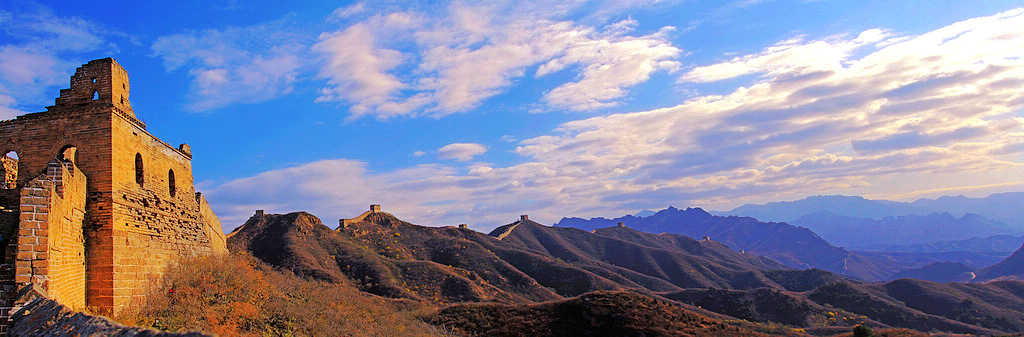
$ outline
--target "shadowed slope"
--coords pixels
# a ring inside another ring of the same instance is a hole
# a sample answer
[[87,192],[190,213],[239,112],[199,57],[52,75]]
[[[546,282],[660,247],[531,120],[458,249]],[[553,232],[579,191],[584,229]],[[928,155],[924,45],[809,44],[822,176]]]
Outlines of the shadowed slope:
[[487,304],[482,305],[466,304],[453,306],[442,310],[428,319],[432,324],[453,327],[464,333],[483,336],[768,336],[742,327],[726,325],[723,321],[689,311],[676,304],[630,292],[595,292],[567,300],[542,304],[514,306]]

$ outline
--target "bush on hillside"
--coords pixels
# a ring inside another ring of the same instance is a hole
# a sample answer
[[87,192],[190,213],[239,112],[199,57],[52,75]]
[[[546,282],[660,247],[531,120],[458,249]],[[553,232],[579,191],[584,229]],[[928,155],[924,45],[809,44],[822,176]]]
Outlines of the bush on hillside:
[[200,330],[223,336],[419,336],[436,334],[437,330],[413,317],[412,306],[403,309],[399,303],[361,293],[347,283],[334,284],[305,279],[286,272],[275,271],[251,258],[230,255],[187,258],[169,268],[160,285],[153,288],[145,303],[135,303],[114,318],[126,324],[145,326],[168,331]]

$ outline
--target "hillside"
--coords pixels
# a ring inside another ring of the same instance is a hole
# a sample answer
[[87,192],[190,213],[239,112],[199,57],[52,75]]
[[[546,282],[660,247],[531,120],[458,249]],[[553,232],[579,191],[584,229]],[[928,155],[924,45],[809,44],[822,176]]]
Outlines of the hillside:
[[892,276],[893,279],[900,279],[907,278],[931,281],[940,283],[953,282],[968,282],[976,278],[976,269],[961,263],[947,262],[935,262],[919,268],[911,269],[897,273]]
[[332,282],[345,278],[356,280],[365,291],[384,296],[442,303],[468,301],[495,301],[505,303],[520,303],[551,300],[597,290],[636,289],[650,291],[674,291],[689,287],[709,287],[752,288],[772,285],[759,270],[786,268],[771,260],[736,252],[718,242],[702,242],[682,237],[673,238],[677,246],[650,246],[570,228],[552,228],[526,220],[496,230],[512,228],[502,240],[467,229],[423,227],[407,223],[383,212],[370,214],[362,222],[351,224],[341,230],[331,230],[309,213],[254,216],[228,237],[230,249],[249,251],[264,262],[304,275]]
[[[941,284],[908,279],[876,284],[850,280],[822,270],[792,270],[766,258],[734,251],[722,243],[672,234],[652,234],[621,226],[585,231],[573,228],[549,227],[524,219],[483,234],[464,228],[416,226],[379,211],[333,231],[315,217],[303,212],[280,215],[254,216],[227,238],[233,251],[248,252],[265,263],[314,279],[350,284],[367,293],[442,308],[425,319],[443,327],[473,334],[500,335],[523,331],[539,334],[571,327],[585,331],[617,331],[629,335],[672,333],[698,327],[721,329],[725,334],[757,332],[795,334],[795,330],[771,328],[781,324],[819,334],[846,333],[851,326],[861,324],[879,329],[906,328],[976,334],[1008,333],[1024,330],[1024,283]],[[625,313],[646,319],[634,321],[618,316]]]
[[594,292],[563,301],[531,305],[461,304],[449,307],[428,318],[428,322],[437,325],[452,327],[458,332],[479,336],[769,336],[750,329],[690,311],[677,304],[630,292]]
[[985,268],[977,272],[978,276],[976,280],[981,281],[1000,279],[1013,279],[1024,280],[1024,244],[1018,250],[1001,262]]
[[[689,289],[679,292],[662,294],[662,296],[723,314],[751,321],[780,323],[809,330],[827,330],[818,327],[864,325],[883,328],[888,327],[908,328],[922,331],[941,331],[966,334],[998,334],[1024,331],[1024,282],[1001,282],[981,284],[937,283],[919,280],[902,279],[886,283],[862,283],[845,280],[833,280],[808,287],[779,289]],[[791,277],[806,273],[793,271],[774,276]]]
[[1016,235],[1021,233],[1021,229],[1009,226],[1004,223],[990,220],[978,215],[969,213],[958,218],[948,213],[933,213],[926,215],[886,216],[878,220],[867,218],[845,216],[826,211],[821,211],[803,216],[791,222],[791,224],[808,228],[832,244],[850,249],[865,250],[879,246],[918,244],[925,244],[943,241],[964,240],[972,238],[999,235]]
[[354,226],[348,233],[332,230],[321,223],[319,219],[305,212],[280,215],[254,216],[228,236],[229,248],[234,251],[249,251],[255,257],[273,266],[293,271],[297,274],[327,281],[346,279],[354,280],[360,289],[378,295],[434,303],[469,301],[494,301],[512,303],[557,299],[561,297],[470,239],[474,236],[485,237],[480,233],[450,229],[429,228],[410,225],[387,215],[374,216],[372,225]]

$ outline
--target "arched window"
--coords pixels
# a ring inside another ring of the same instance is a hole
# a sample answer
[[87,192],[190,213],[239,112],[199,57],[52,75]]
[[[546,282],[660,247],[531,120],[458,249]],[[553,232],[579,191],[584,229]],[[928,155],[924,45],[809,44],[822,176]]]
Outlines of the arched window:
[[143,160],[141,154],[137,153],[135,157],[135,169],[136,181],[141,187],[144,183]]
[[2,180],[0,180],[0,189],[12,189],[17,187],[18,167],[18,157],[17,153],[13,151],[9,151],[0,158],[0,172],[2,172]]
[[98,92],[99,91],[94,90],[94,91],[92,95],[92,100],[97,100],[99,99]]
[[173,170],[169,170],[168,173],[168,183],[169,193],[171,197],[174,197],[176,193],[176,190],[175,175]]
[[68,145],[63,147],[58,155],[58,159],[62,161],[67,162],[77,163],[77,147],[70,145]]

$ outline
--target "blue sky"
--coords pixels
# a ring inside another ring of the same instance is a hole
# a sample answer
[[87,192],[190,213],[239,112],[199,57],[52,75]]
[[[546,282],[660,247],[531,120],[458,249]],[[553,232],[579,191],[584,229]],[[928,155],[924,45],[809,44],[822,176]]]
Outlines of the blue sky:
[[328,223],[358,214],[373,202],[404,219],[424,225],[467,224],[482,231],[515,220],[520,213],[549,224],[564,216],[616,216],[644,209],[695,206],[721,210],[748,203],[795,199],[817,194],[850,194],[899,200],[960,194],[975,196],[1024,189],[1024,16],[1019,1],[631,1],[389,2],[247,1],[14,2],[0,3],[0,120],[45,109],[55,98],[76,67],[92,59],[113,56],[132,76],[132,106],[153,134],[170,143],[191,144],[195,179],[229,230],[241,224],[257,208],[270,212],[311,211]]

